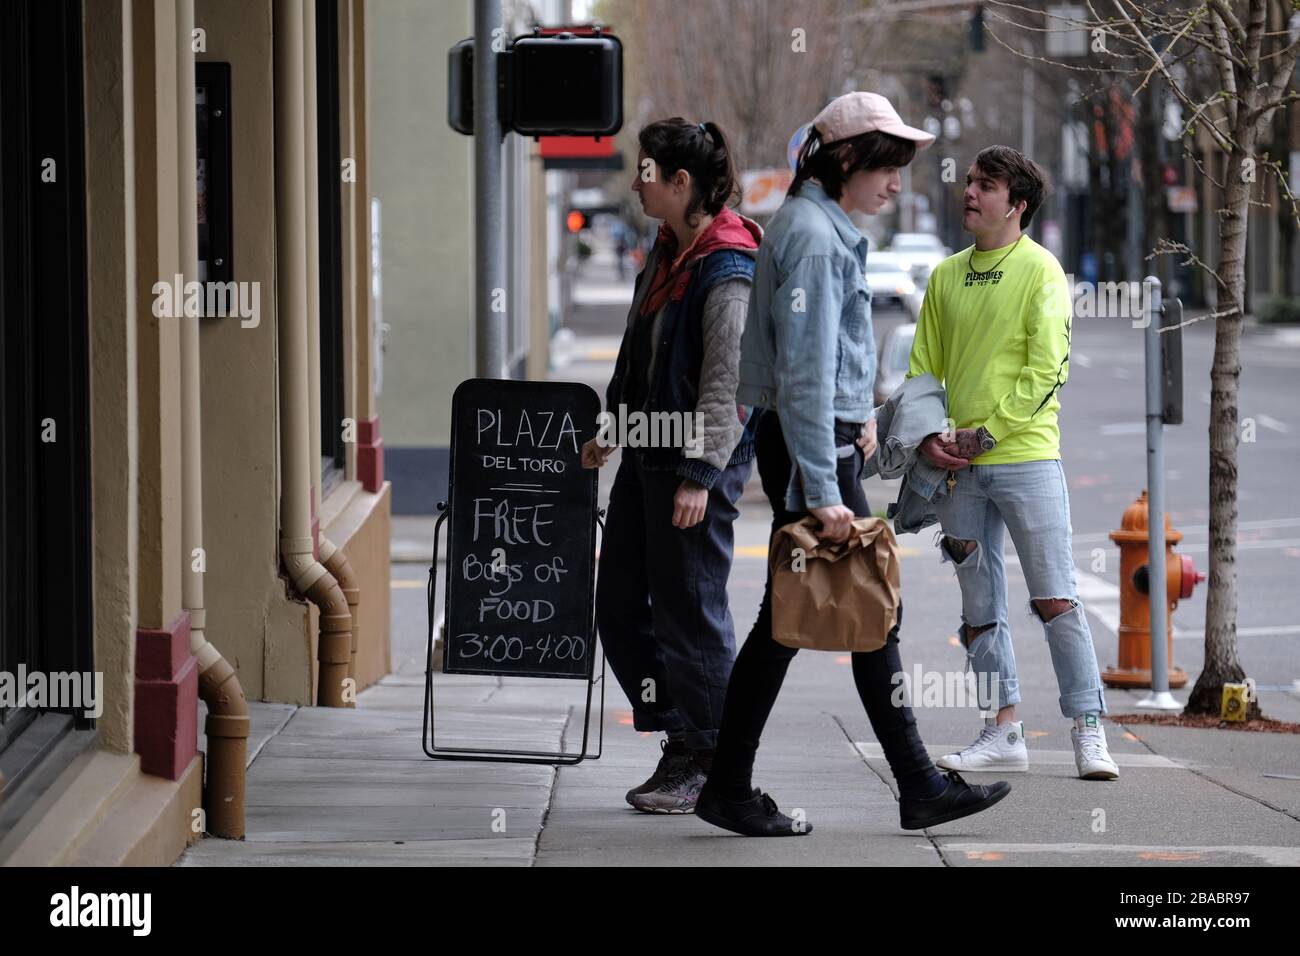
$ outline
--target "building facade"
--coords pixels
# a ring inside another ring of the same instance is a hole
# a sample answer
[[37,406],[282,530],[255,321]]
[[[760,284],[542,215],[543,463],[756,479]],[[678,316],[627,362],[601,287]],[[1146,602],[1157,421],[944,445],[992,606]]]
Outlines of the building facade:
[[0,183],[0,365],[0,481],[0,864],[165,864],[203,834],[241,838],[250,700],[344,707],[389,669],[389,494],[375,390],[367,23],[374,5],[361,0],[15,0],[2,6]]

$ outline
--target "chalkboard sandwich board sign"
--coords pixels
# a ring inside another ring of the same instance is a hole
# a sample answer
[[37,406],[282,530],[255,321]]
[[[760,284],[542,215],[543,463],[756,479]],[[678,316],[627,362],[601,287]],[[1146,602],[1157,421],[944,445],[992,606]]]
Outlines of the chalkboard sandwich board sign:
[[581,467],[581,445],[595,436],[601,401],[593,390],[583,384],[474,379],[460,383],[453,395],[450,475],[446,618],[443,665],[444,673],[557,678],[591,679],[594,659],[593,591],[597,512],[597,471]]

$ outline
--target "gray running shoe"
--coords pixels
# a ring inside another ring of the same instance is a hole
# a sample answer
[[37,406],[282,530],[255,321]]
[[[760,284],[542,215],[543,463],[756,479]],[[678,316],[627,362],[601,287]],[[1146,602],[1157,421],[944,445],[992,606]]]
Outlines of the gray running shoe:
[[649,792],[658,788],[668,776],[678,772],[691,762],[690,752],[683,744],[664,739],[661,743],[662,755],[654,772],[645,782],[627,792],[625,798],[628,803],[635,806],[632,799],[637,795]]
[[699,793],[707,779],[707,772],[689,756],[684,764],[667,774],[662,782],[654,789],[633,795],[629,801],[635,810],[647,813],[666,814],[682,814],[694,812]]

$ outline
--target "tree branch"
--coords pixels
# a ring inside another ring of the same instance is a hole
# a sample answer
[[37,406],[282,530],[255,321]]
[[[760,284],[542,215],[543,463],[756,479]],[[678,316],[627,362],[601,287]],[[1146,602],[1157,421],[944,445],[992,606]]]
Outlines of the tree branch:
[[1184,149],[1184,157],[1190,159],[1203,177],[1222,191],[1225,189],[1224,183],[1220,182],[1206,170],[1200,159],[1190,149]]
[[[1157,240],[1156,248],[1148,259],[1157,255],[1170,255],[1175,254],[1188,256],[1180,265],[1193,264],[1214,278],[1219,288],[1226,290],[1227,287],[1219,273],[1198,257],[1186,244],[1162,237]],[[1236,314],[1238,310],[1234,307],[1221,313],[1215,313],[1204,318],[1228,316]]]
[[[1190,109],[1195,110],[1196,106],[1182,87],[1169,72],[1163,58],[1152,46],[1149,40],[1129,15],[1119,0],[1114,0],[1116,6],[1136,37],[1140,39],[1146,53],[1157,66],[1170,89],[1183,104]],[[1214,124],[1207,123],[1207,127],[1220,147],[1226,150],[1230,150],[1230,144]]]
[[1209,0],[1208,6],[1217,16],[1220,21],[1232,30],[1233,37],[1236,41],[1239,50],[1245,50],[1247,40],[1246,33],[1240,21],[1227,3],[1222,0]]
[[[1265,108],[1269,110],[1267,118],[1271,119],[1271,110],[1283,102],[1283,92],[1292,80],[1298,56],[1300,56],[1300,37],[1281,51],[1267,92],[1264,98]],[[1293,94],[1286,99],[1295,98]]]
[[[1163,62],[1163,56],[1160,57],[1147,71],[1142,80],[1134,92],[1134,96],[1141,92],[1146,86],[1152,76],[1159,68]],[[1187,33],[1197,22],[1194,17],[1188,17],[1187,22],[1183,29],[1171,40],[1165,49],[1172,49]]]
[[1297,206],[1297,199],[1290,189],[1287,173],[1283,171],[1280,160],[1267,160],[1263,164],[1272,171],[1286,200],[1290,205],[1292,217],[1300,228],[1300,210]]
[[1225,22],[1216,10],[1213,20],[1220,48],[1214,62],[1220,77],[1220,82],[1227,96],[1226,109],[1230,126],[1236,128],[1238,101],[1238,94],[1236,78],[1228,57],[1229,44]]
[[1265,126],[1271,121],[1273,111],[1292,101],[1300,99],[1300,92],[1293,91],[1277,100],[1267,103],[1254,110],[1249,116],[1248,121],[1253,123],[1258,122]]

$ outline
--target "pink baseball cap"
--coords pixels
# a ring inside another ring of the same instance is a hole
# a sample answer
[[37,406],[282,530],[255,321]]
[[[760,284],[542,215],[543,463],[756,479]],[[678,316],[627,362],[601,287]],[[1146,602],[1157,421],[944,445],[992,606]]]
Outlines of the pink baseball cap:
[[878,130],[916,143],[918,149],[924,149],[932,144],[936,137],[922,130],[906,125],[893,106],[884,96],[869,92],[852,92],[840,96],[829,103],[813,120],[813,125],[821,135],[823,144]]

